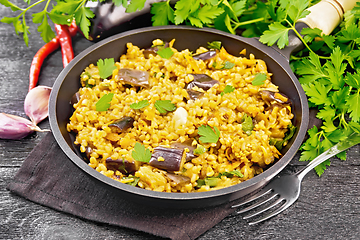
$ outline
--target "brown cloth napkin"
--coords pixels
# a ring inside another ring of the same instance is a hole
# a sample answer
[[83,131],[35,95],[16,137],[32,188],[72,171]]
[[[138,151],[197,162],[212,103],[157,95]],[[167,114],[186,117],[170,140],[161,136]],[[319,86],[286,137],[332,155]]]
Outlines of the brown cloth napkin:
[[120,197],[113,191],[100,185],[99,182],[78,168],[63,152],[58,145],[52,134],[48,133],[42,140],[33,150],[25,160],[13,180],[8,186],[9,190],[25,198],[48,207],[86,219],[98,222],[134,229],[152,234],[158,236],[174,239],[194,239],[211,228],[235,210],[230,208],[230,203],[223,205],[209,208],[197,209],[159,209],[130,202]]

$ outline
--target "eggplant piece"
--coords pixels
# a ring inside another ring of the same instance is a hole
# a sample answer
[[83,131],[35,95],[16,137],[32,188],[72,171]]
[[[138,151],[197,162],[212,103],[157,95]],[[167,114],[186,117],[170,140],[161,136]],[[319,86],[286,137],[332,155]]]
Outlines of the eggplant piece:
[[[187,162],[197,157],[194,153],[194,151],[196,148],[196,147],[192,145],[192,140],[189,140],[182,143],[181,142],[177,142],[171,143],[170,147],[175,148],[185,150],[186,155],[185,160],[185,162]],[[186,150],[187,149],[189,150]]]
[[78,92],[76,92],[72,97],[70,101],[70,103],[72,106],[80,101],[80,93]]
[[98,2],[87,1],[85,6],[89,8],[94,13],[95,17],[90,20],[91,24],[89,31],[89,36],[88,40],[91,41],[96,42],[115,34],[129,30],[134,29],[134,26],[139,27],[146,27],[150,26],[151,20],[150,8],[152,3],[159,2],[162,0],[147,0],[144,5],[144,8],[138,11],[127,13],[125,8],[122,6],[116,6],[111,0],[107,0],[102,2],[98,1]]
[[216,50],[210,50],[208,51],[203,53],[195,54],[191,57],[193,57],[193,59],[198,60],[202,60],[204,61],[215,57],[217,53]]
[[124,174],[128,174],[136,172],[139,168],[139,165],[137,161],[131,161],[124,159],[118,159],[114,160],[109,157],[109,158],[106,159],[106,166],[108,170],[112,170],[115,171],[117,170]]
[[191,179],[188,177],[184,176],[171,173],[166,173],[165,175],[172,181],[177,184],[185,184],[190,183]]
[[128,85],[143,87],[148,88],[149,86],[149,73],[145,71],[138,70],[126,68],[123,68],[118,71],[118,76],[120,81],[124,84],[130,84]]
[[190,98],[190,99],[195,100],[202,97],[204,94],[203,92],[195,91],[197,90],[187,89],[187,92]]
[[153,56],[157,55],[157,50],[158,52],[159,48],[160,47],[166,48],[169,47],[169,42],[164,42],[164,45],[160,46],[156,46],[151,47],[144,50],[143,53],[145,58],[148,59],[150,55],[155,55]]
[[285,94],[278,92],[274,92],[267,90],[262,90],[259,92],[263,100],[269,104],[267,105],[271,105],[271,102],[276,101],[277,103],[284,104],[290,104],[290,100],[289,99]]
[[90,160],[91,154],[93,151],[93,149],[89,146],[88,145],[85,149],[85,154],[88,160]]
[[159,146],[154,149],[153,153],[149,162],[150,165],[157,168],[169,171],[180,171],[183,167],[186,157],[186,153],[184,149],[173,148],[163,147]]
[[209,76],[205,74],[189,74],[194,76],[194,80],[189,83],[186,88],[189,89],[191,89],[196,86],[206,91],[212,87],[216,84],[219,84],[219,81],[214,79]]
[[133,124],[135,120],[131,117],[126,116],[122,118],[110,124],[109,123],[109,128],[113,131],[111,132],[119,133],[124,131],[128,129],[133,127]]

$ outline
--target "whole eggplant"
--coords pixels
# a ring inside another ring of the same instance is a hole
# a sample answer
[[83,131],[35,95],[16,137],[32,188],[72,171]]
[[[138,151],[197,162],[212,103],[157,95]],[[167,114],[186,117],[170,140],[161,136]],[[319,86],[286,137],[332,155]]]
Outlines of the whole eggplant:
[[[151,16],[150,12],[151,4],[158,2],[165,1],[163,0],[146,0],[145,4],[143,9],[133,12],[126,12],[126,8],[122,6],[116,6],[111,0],[107,0],[102,2],[96,2],[88,1],[85,6],[88,7],[95,13],[95,17],[91,19],[91,24],[89,32],[89,36],[88,40],[95,42],[99,41],[105,38],[115,34],[135,28],[151,26]],[[170,2],[176,2],[175,0]]]

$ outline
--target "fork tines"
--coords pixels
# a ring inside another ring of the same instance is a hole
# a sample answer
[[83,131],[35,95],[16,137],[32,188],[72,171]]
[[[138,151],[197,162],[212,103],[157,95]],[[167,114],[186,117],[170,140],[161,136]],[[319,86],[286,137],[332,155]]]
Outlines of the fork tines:
[[[245,201],[239,204],[233,205],[232,208],[238,208],[246,205],[249,203],[253,203],[235,212],[238,214],[246,213],[254,209],[254,212],[247,215],[242,218],[245,219],[249,219],[257,216],[271,209],[276,210],[260,218],[255,221],[249,222],[249,226],[250,225],[256,224],[265,220],[277,214],[283,210],[283,205],[279,205],[280,203],[284,203],[286,199],[281,198],[279,194],[274,192],[272,188],[267,188],[269,189],[264,189],[249,198]],[[275,207],[279,204],[278,208]]]

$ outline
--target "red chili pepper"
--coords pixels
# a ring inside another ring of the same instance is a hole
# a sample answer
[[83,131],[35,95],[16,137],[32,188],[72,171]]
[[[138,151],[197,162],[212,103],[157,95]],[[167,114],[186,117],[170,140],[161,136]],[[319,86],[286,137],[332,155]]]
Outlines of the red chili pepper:
[[[40,72],[41,67],[43,62],[48,55],[60,47],[60,43],[59,36],[57,36],[38,50],[33,59],[31,64],[29,76],[29,91],[35,87],[37,85],[38,79]],[[69,30],[70,36],[75,36],[78,30],[78,29],[75,22],[73,21],[68,30]]]
[[61,49],[63,61],[63,66],[66,67],[70,61],[74,58],[74,54],[73,51],[71,38],[70,34],[68,30],[68,26],[67,25],[63,25],[55,24],[55,29],[59,38]]

